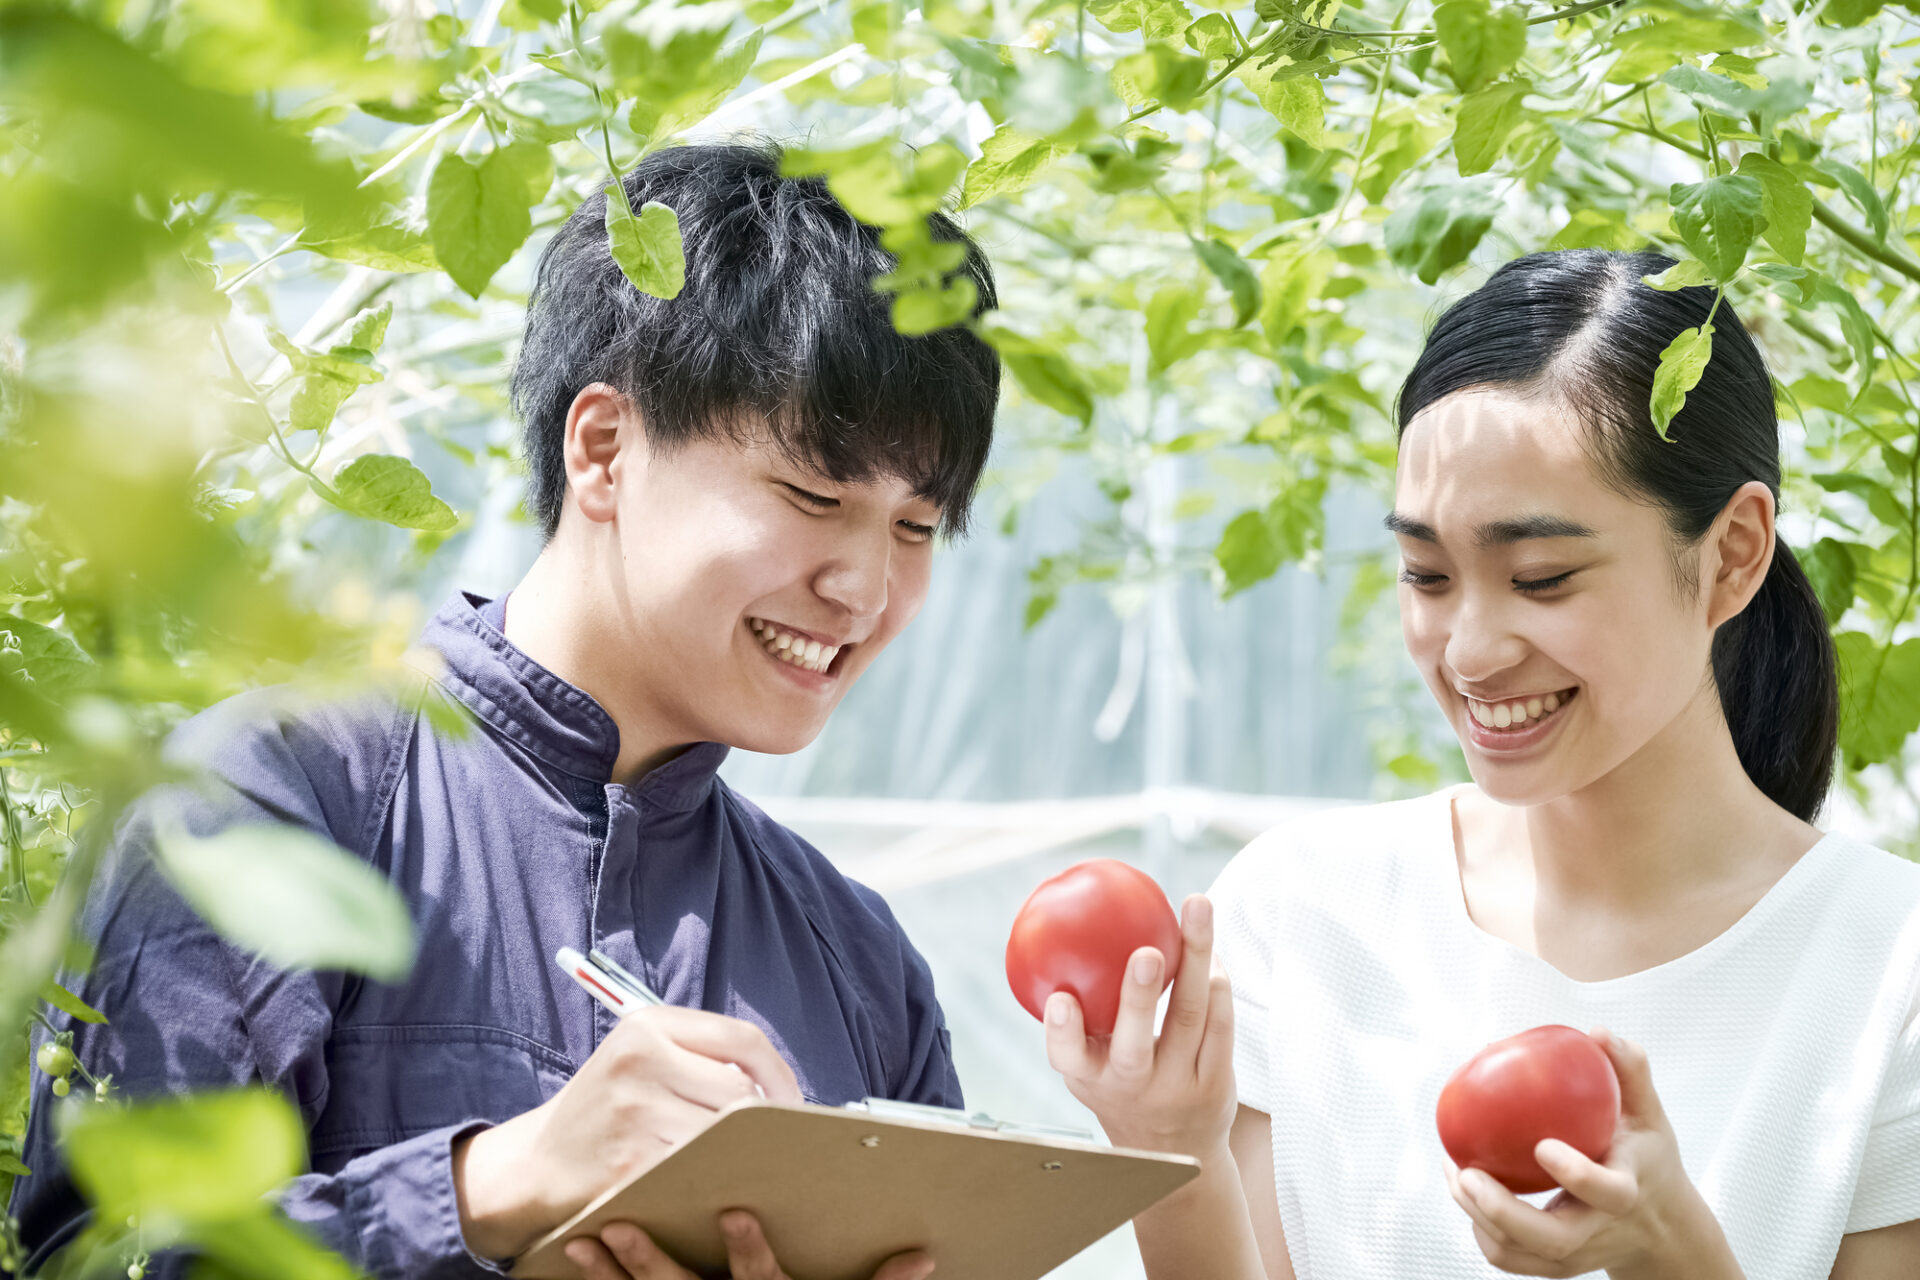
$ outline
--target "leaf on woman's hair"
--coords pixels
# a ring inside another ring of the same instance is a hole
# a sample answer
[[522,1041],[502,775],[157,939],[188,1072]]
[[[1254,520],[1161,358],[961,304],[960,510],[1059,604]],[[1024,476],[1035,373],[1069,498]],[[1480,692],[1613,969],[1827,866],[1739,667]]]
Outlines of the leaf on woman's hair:
[[1673,266],[1655,275],[1642,276],[1642,282],[1659,291],[1674,291],[1684,288],[1712,283],[1712,276],[1704,264],[1693,258],[1678,262]]
[[1670,440],[1669,427],[1673,419],[1684,407],[1687,395],[1698,383],[1711,356],[1713,327],[1709,325],[1700,328],[1688,328],[1675,337],[1662,352],[1652,387],[1650,411],[1654,427],[1663,440]]
[[1764,238],[1788,263],[1798,266],[1804,259],[1806,234],[1811,222],[1813,197],[1801,179],[1779,162],[1759,152],[1749,152],[1741,157],[1737,173],[1760,181],[1762,192],[1762,212],[1765,219]]

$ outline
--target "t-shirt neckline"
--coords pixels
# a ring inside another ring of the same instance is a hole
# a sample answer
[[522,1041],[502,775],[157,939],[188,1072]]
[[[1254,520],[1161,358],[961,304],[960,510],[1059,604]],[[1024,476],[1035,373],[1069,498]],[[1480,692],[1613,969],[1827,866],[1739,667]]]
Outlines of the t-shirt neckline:
[[1542,957],[1482,928],[1473,920],[1467,908],[1453,833],[1453,801],[1456,794],[1473,784],[1462,783],[1436,793],[1441,818],[1439,847],[1445,858],[1435,860],[1444,873],[1448,916],[1456,929],[1473,938],[1476,945],[1513,958],[1519,963],[1534,966],[1574,989],[1599,993],[1672,980],[1708,963],[1759,929],[1810,881],[1833,855],[1841,836],[1828,830],[1743,914],[1720,933],[1694,949],[1656,965],[1611,978],[1586,981],[1573,978]]

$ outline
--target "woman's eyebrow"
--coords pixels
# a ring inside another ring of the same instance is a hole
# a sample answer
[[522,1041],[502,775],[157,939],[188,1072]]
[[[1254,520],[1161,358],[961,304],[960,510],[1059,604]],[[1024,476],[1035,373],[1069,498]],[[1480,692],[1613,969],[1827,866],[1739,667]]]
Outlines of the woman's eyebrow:
[[[1534,514],[1484,523],[1475,530],[1475,541],[1483,548],[1539,539],[1574,538],[1594,538],[1599,536],[1595,530],[1568,518],[1547,514]],[[1395,511],[1388,514],[1383,523],[1390,533],[1420,541],[1437,544],[1441,541],[1436,530],[1427,523]]]

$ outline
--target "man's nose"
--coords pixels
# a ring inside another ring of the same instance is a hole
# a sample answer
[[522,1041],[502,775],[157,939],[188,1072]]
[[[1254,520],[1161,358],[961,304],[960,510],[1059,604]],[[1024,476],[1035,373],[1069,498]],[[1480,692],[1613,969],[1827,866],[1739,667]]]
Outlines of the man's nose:
[[816,576],[814,588],[821,597],[841,607],[855,620],[864,621],[879,617],[887,607],[892,548],[890,531],[878,536],[867,534],[849,538],[835,548],[831,557]]

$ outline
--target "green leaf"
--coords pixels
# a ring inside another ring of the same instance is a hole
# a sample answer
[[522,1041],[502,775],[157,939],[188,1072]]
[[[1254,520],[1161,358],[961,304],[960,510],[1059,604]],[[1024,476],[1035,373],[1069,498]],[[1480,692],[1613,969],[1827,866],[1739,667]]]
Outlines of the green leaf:
[[1908,515],[1899,498],[1887,485],[1871,477],[1854,472],[1816,473],[1809,477],[1825,491],[1849,493],[1861,499],[1875,518],[1884,524],[1898,528],[1907,526]]
[[1167,40],[1181,35],[1192,21],[1191,14],[1182,0],[1089,0],[1086,11],[1110,31],[1117,33],[1140,31],[1147,40]]
[[1207,78],[1209,64],[1206,59],[1182,54],[1165,44],[1154,43],[1137,53],[1121,59],[1115,66],[1110,77],[1115,89],[1134,109],[1149,101],[1156,101],[1173,110],[1183,110],[1192,104]]
[[1204,336],[1191,331],[1191,323],[1198,316],[1201,300],[1196,290],[1184,285],[1167,285],[1158,290],[1150,300],[1145,311],[1146,331],[1150,352],[1149,375],[1156,376],[1200,349],[1204,342]]
[[20,1177],[31,1176],[31,1169],[20,1161],[15,1154],[9,1151],[0,1151],[0,1175],[6,1175]]
[[1821,162],[1815,167],[1836,180],[1849,198],[1867,217],[1877,240],[1885,242],[1889,228],[1889,214],[1881,196],[1864,174],[1853,166],[1830,160]]
[[370,454],[357,457],[336,472],[330,483],[334,504],[349,512],[404,528],[439,532],[453,528],[459,519],[450,507],[432,493],[429,480],[407,459],[392,455]]
[[1689,65],[1680,65],[1669,70],[1660,78],[1663,82],[1687,95],[1699,109],[1719,112],[1741,122],[1754,115],[1776,119],[1791,115],[1805,106],[1812,96],[1812,86],[1805,80],[1788,76],[1771,83],[1760,77],[1761,87],[1756,89],[1733,78]]
[[636,219],[623,184],[610,182],[602,189],[607,201],[605,219],[612,256],[628,280],[641,292],[669,300],[678,296],[684,287],[686,262],[678,217],[674,210],[659,201],[646,201]]
[[1842,695],[1839,742],[1850,766],[1855,769],[1895,759],[1906,740],[1920,728],[1920,637],[1884,648],[1867,634],[1849,631],[1835,636],[1839,659]]
[[1188,47],[1209,60],[1230,59],[1240,51],[1240,44],[1233,21],[1226,14],[1212,13],[1199,18],[1185,29],[1184,40]]
[[59,631],[11,614],[0,614],[0,670],[12,672],[30,681],[42,694],[55,695],[87,676],[94,668],[93,660],[75,641]]
[[1500,206],[1491,194],[1475,184],[1430,187],[1397,209],[1385,222],[1384,235],[1389,258],[1398,266],[1417,275],[1424,284],[1434,284],[1441,273],[1465,260],[1492,224]]
[[1509,136],[1524,115],[1522,100],[1532,89],[1531,82],[1523,78],[1498,84],[1468,96],[1461,102],[1456,120],[1454,147],[1459,173],[1464,177],[1486,172],[1497,161]]
[[1524,10],[1506,5],[1494,13],[1486,0],[1449,0],[1436,8],[1432,17],[1440,46],[1448,55],[1450,75],[1460,93],[1472,93],[1506,73],[1526,51],[1527,27]]
[[1800,265],[1804,258],[1806,234],[1811,222],[1813,198],[1803,182],[1783,165],[1760,152],[1749,152],[1741,157],[1738,174],[1758,180],[1762,189],[1762,211],[1765,221],[1764,238],[1789,264]]
[[959,207],[965,210],[992,196],[1014,194],[1029,187],[1056,157],[1071,149],[1024,132],[1009,124],[1004,124],[982,143],[981,154],[966,170]]
[[496,149],[476,165],[455,153],[444,155],[430,179],[427,201],[428,228],[436,258],[460,288],[477,299],[494,275],[522,245],[531,231],[530,207],[543,196],[552,179],[552,159],[544,145],[527,141]]
[[1854,601],[1857,565],[1847,545],[1832,538],[1821,538],[1805,555],[1798,557],[1805,573],[1814,589],[1830,626],[1836,626]]
[[1324,115],[1327,101],[1323,87],[1314,72],[1318,66],[1285,60],[1256,67],[1249,59],[1235,73],[1254,94],[1264,108],[1286,128],[1310,147],[1321,150],[1325,145]]
[[1607,83],[1628,84],[1654,79],[1692,55],[1725,52],[1766,42],[1766,34],[1757,17],[1737,16],[1685,16],[1655,21],[1647,25],[1619,30],[1612,38],[1612,45],[1622,53],[1606,74]]
[[935,143],[903,154],[890,139],[882,139],[862,146],[835,151],[794,148],[782,153],[782,174],[789,177],[825,174],[831,192],[860,220],[881,227],[924,223],[925,216],[939,210],[967,166],[966,155],[948,143]]
[[1670,440],[1668,429],[1674,417],[1683,409],[1687,395],[1698,383],[1711,356],[1713,327],[1709,325],[1702,328],[1687,328],[1675,337],[1662,352],[1654,380],[1650,400],[1650,412],[1655,429],[1663,440]]
[[108,1021],[106,1016],[83,1001],[77,996],[56,982],[48,981],[42,987],[40,993],[41,1000],[81,1022],[92,1024],[104,1024]]
[[1203,263],[1229,292],[1233,302],[1236,327],[1244,325],[1257,313],[1260,302],[1260,285],[1252,270],[1238,252],[1217,238],[1204,241],[1193,240],[1194,249]]
[[177,830],[163,831],[158,841],[160,865],[183,896],[214,928],[236,943],[283,969],[337,969],[363,973],[382,981],[397,982],[409,972],[414,950],[414,928],[404,900],[382,873],[311,832],[291,826],[244,825],[201,839]]
[[341,1256],[326,1249],[294,1224],[272,1212],[263,1201],[258,1211],[218,1222],[197,1233],[195,1244],[201,1255],[190,1274],[194,1280],[364,1280],[363,1273]]
[[61,1142],[74,1177],[103,1218],[113,1222],[136,1216],[202,1226],[258,1213],[261,1197],[271,1194],[304,1169],[307,1139],[299,1114],[285,1098],[269,1090],[256,1088],[202,1093],[127,1106],[66,1106],[54,1112]]
[[1004,365],[1025,393],[1033,399],[1086,425],[1090,423],[1094,412],[1093,392],[1084,378],[1056,344],[1029,337],[1009,329],[1002,324],[994,323],[983,327],[983,335],[997,350]]
[[1642,276],[1642,281],[1650,287],[1663,291],[1675,291],[1683,288],[1713,283],[1711,274],[1705,264],[1693,259],[1686,259],[1655,275]]
[[1669,191],[1670,223],[1692,253],[1714,273],[1715,279],[1723,283],[1732,279],[1743,265],[1750,247],[1765,225],[1762,183],[1754,177],[1727,173],[1693,184],[1674,183]]
[[1282,564],[1300,559],[1318,543],[1323,525],[1324,482],[1316,479],[1297,482],[1262,509],[1244,511],[1229,522],[1215,551],[1215,559],[1225,575],[1225,596],[1229,597],[1273,575]]
[[978,288],[970,278],[960,277],[941,287],[917,287],[897,291],[890,306],[890,318],[897,332],[910,336],[919,336],[966,321],[973,313],[978,301]]

